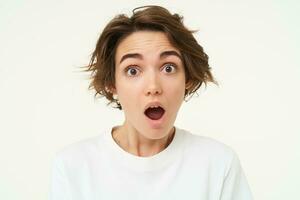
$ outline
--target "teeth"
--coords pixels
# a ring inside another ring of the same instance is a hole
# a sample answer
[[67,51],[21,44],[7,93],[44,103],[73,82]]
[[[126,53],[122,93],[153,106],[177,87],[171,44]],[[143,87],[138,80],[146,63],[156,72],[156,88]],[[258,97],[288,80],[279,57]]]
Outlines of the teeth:
[[158,108],[160,106],[150,106],[150,108]]

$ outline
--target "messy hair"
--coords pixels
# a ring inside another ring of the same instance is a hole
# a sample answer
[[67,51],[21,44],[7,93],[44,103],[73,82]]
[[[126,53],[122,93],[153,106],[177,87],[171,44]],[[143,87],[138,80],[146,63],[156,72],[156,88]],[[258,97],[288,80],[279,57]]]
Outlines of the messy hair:
[[207,85],[208,81],[217,84],[212,75],[208,62],[208,57],[201,46],[197,42],[193,35],[194,31],[187,29],[183,23],[183,17],[176,13],[172,14],[165,8],[158,6],[144,6],[133,9],[131,18],[124,14],[120,14],[114,17],[106,26],[102,32],[97,42],[96,47],[92,54],[89,64],[85,67],[87,72],[91,72],[91,81],[88,89],[95,89],[95,96],[105,97],[109,100],[108,104],[115,103],[117,109],[123,109],[118,101],[119,100],[113,98],[113,94],[110,89],[115,87],[115,56],[117,47],[122,40],[134,32],[147,30],[152,31],[159,31],[164,33],[167,37],[172,45],[180,51],[185,71],[186,88],[185,93],[185,97],[192,95],[198,90],[203,83]]

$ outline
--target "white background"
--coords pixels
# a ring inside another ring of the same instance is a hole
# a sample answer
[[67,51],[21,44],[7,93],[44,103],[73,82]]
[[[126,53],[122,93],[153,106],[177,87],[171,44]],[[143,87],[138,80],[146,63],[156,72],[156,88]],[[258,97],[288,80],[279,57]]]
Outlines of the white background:
[[82,1],[62,0],[36,1],[0,0],[0,176],[0,200],[36,200],[47,199],[53,155],[61,148],[76,141],[98,134],[103,128],[122,123],[123,117],[121,112],[107,106],[104,99],[93,100],[93,91],[86,90],[89,83],[88,74],[80,73],[79,67],[87,64],[100,32],[112,17],[120,13],[130,14],[134,7],[149,4],[156,4],[167,7],[171,12],[176,12],[184,16],[186,27],[200,30],[195,36],[210,57],[212,71],[219,83],[219,87],[210,84],[206,89],[199,91],[199,95],[183,105],[177,118],[176,125],[202,135],[214,138],[232,147],[238,154],[255,198],[259,200],[267,200],[300,199],[299,187],[300,183],[300,151],[299,104],[300,100],[299,89],[300,82],[299,41],[299,3],[295,1],[187,1],[95,1]]

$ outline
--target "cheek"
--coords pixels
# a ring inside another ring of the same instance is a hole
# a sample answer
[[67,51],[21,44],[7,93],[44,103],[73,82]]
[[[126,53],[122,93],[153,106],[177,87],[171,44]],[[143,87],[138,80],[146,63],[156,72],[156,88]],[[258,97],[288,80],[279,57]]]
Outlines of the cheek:
[[175,81],[167,81],[168,85],[167,83],[165,91],[166,92],[171,94],[168,96],[173,96],[173,97],[178,99],[182,98],[183,100],[185,89],[185,79],[183,78],[181,78]]
[[178,82],[174,83],[174,81],[172,84],[168,84],[168,85],[165,90],[165,95],[168,99],[168,100],[170,107],[174,112],[178,110],[182,103],[184,98],[185,86],[184,82]]
[[128,80],[126,81],[121,80],[118,82],[116,82],[116,86],[118,97],[124,111],[128,111],[127,110],[130,112],[134,111],[139,104],[140,103],[141,93],[141,84],[133,84],[129,81]]
[[172,103],[178,105],[176,104],[181,104],[182,100],[183,102],[184,96],[184,87],[178,86],[180,87],[178,87],[174,89],[168,90],[169,95],[168,95],[170,99],[169,99]]

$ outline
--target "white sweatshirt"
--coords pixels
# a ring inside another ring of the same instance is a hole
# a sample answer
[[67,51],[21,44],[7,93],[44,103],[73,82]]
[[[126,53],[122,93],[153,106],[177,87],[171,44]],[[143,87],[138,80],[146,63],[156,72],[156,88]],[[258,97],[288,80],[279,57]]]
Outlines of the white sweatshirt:
[[111,133],[111,129],[106,130],[101,134],[96,137],[91,138],[78,142],[66,147],[56,154],[53,164],[52,179],[49,197],[50,200],[154,200],[251,200],[253,199],[245,176],[236,153],[229,147],[215,140],[206,137],[195,135],[185,130],[176,127],[175,135],[172,141],[167,148],[151,157],[138,157],[123,150],[113,139]]

